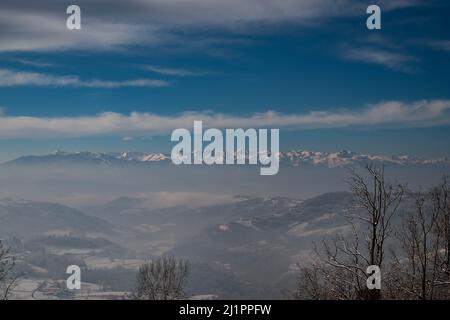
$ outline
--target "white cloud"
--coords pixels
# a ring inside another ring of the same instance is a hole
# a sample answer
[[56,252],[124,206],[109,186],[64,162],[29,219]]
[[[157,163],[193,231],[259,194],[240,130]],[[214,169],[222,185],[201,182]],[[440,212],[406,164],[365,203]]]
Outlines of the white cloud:
[[450,100],[424,100],[412,103],[406,103],[395,101],[379,103],[354,111],[334,111],[312,112],[301,114],[284,114],[271,111],[245,116],[239,116],[207,112],[205,113],[189,112],[173,116],[164,116],[148,113],[140,113],[134,112],[129,115],[109,112],[93,116],[67,117],[56,117],[52,118],[19,116],[0,116],[0,138],[77,137],[100,135],[115,135],[128,136],[157,135],[171,132],[174,128],[192,128],[194,120],[202,120],[205,127],[226,128],[255,128],[264,127],[297,130],[319,128],[339,128],[350,127],[377,128],[386,126],[391,127],[426,127],[450,125]]
[[[2,31],[0,35],[0,51],[78,50],[83,49],[94,49],[103,50],[118,49],[128,45],[155,45],[170,39],[175,33],[179,35],[184,32],[215,28],[232,30],[238,32],[266,25],[283,24],[312,25],[328,18],[353,16],[364,14],[367,4],[357,0],[244,0],[130,0],[125,2],[121,0],[111,0],[106,3],[102,0],[80,0],[76,3],[82,8],[82,30],[68,31],[65,25],[66,14],[64,6],[56,5],[54,0],[44,0],[32,2],[21,0],[1,0],[0,5],[0,20],[2,24]],[[378,1],[385,11],[415,5],[421,1],[413,0]]]
[[430,41],[428,42],[430,46],[438,50],[449,51],[450,51],[450,40],[440,40],[436,41]]
[[65,22],[66,16],[64,11],[58,12],[28,11],[28,4],[24,3],[20,8],[11,9],[0,4],[0,21],[2,21],[2,32],[0,36],[0,51],[18,51],[81,50],[85,49],[98,50],[117,50],[127,45],[144,43],[151,44],[159,43],[158,33],[155,27],[148,25],[142,25],[131,23],[123,23],[117,22],[112,19],[106,20],[83,17],[81,30],[67,30]]
[[150,65],[143,65],[142,69],[160,74],[165,75],[172,76],[187,77],[191,77],[202,76],[208,74],[207,72],[201,71],[197,71],[185,69],[177,68],[172,68],[162,67]]
[[83,80],[76,76],[60,76],[42,73],[17,71],[6,69],[0,69],[0,87],[31,86],[43,86],[66,87],[106,88],[104,89],[127,87],[164,87],[169,85],[168,81],[152,79],[136,79],[120,81],[115,81],[95,79],[91,79]]
[[357,61],[382,65],[388,68],[404,72],[411,72],[412,70],[410,63],[416,61],[416,58],[410,55],[395,52],[382,49],[370,48],[366,47],[364,48],[349,48],[344,51],[344,58]]
[[11,59],[11,61],[19,63],[23,65],[40,68],[44,68],[57,67],[58,65],[53,63],[47,62],[30,60],[26,59],[22,59],[18,58],[20,59]]

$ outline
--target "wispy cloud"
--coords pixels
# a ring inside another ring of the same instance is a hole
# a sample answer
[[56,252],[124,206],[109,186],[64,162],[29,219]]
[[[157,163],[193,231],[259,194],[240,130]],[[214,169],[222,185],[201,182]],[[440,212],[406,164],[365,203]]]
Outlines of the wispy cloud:
[[82,79],[76,76],[70,75],[66,76],[62,76],[43,73],[16,71],[7,69],[0,69],[0,87],[32,86],[68,87],[102,88],[107,89],[127,87],[164,87],[169,85],[169,82],[163,80],[149,79],[136,79],[120,81],[116,81],[96,79]]
[[160,43],[159,33],[156,27],[149,25],[141,25],[130,22],[122,23],[111,19],[107,20],[83,17],[82,30],[68,30],[65,25],[65,11],[53,12],[52,7],[59,7],[52,4],[47,12],[37,8],[31,11],[33,7],[26,3],[18,1],[19,7],[13,9],[14,5],[5,8],[3,1],[0,5],[0,21],[2,21],[2,32],[0,36],[0,51],[7,52],[28,52],[80,50],[119,50],[128,45],[135,44],[144,44],[151,45]]
[[428,42],[431,47],[438,50],[449,51],[450,51],[450,40],[434,40]]
[[140,67],[142,68],[142,69],[156,73],[169,76],[188,77],[192,77],[203,76],[208,74],[208,72],[202,71],[198,71],[186,69],[178,68],[172,68],[162,67],[151,65],[145,65]]
[[368,47],[359,47],[355,48],[349,48],[345,49],[343,55],[346,59],[358,61],[368,63],[377,64],[391,69],[409,73],[414,70],[411,63],[418,60],[416,58],[410,55],[387,50],[383,49]]
[[190,112],[172,116],[164,116],[148,113],[140,113],[134,112],[128,115],[110,112],[93,116],[49,118],[43,117],[11,116],[0,116],[0,138],[27,137],[33,138],[42,137],[77,137],[97,135],[118,135],[131,137],[136,136],[165,134],[176,128],[191,128],[194,120],[202,120],[205,127],[226,128],[270,127],[297,130],[320,128],[334,128],[357,127],[368,128],[391,127],[426,127],[450,125],[450,100],[425,100],[412,103],[406,103],[395,101],[379,103],[354,111],[332,111],[312,112],[301,114],[284,114],[271,111],[245,116],[238,116],[208,112],[204,113]]
[[[80,0],[76,3],[82,8],[82,30],[70,31],[65,28],[65,12],[63,7],[55,4],[55,0],[43,0],[36,2],[21,0],[2,0],[0,4],[0,20],[2,24],[2,31],[0,35],[0,51],[78,50],[83,49],[112,50],[129,45],[152,45],[161,43],[175,34],[180,35],[180,30],[189,38],[187,31],[193,31],[211,28],[238,32],[265,25],[295,24],[300,25],[318,25],[317,21],[323,21],[330,18],[360,15],[365,11],[367,3],[357,0],[245,0],[164,0],[130,0],[125,2],[121,0],[109,0],[107,7],[104,0]],[[399,8],[417,5],[421,1],[415,0],[380,0],[376,2],[382,6],[384,12]],[[90,9],[84,14],[86,8]]]
[[26,66],[28,66],[40,68],[44,68],[57,67],[58,65],[54,63],[39,61],[38,61],[19,58],[15,59],[10,59],[14,62],[16,62]]

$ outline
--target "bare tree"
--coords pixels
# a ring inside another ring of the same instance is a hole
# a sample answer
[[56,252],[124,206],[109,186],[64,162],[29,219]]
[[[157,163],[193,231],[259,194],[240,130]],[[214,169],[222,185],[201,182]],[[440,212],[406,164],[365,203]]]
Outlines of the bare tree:
[[385,180],[384,167],[379,167],[372,165],[367,165],[366,168],[368,175],[367,179],[353,171],[350,182],[351,188],[356,197],[357,205],[363,209],[363,214],[354,214],[349,217],[352,219],[357,219],[363,222],[367,226],[366,243],[368,252],[367,261],[368,265],[376,265],[382,267],[385,255],[386,241],[391,234],[392,230],[392,219],[397,212],[403,198],[405,191],[404,185],[396,184],[391,184]]
[[399,286],[399,290],[404,298],[417,298],[422,300],[433,299],[437,272],[437,262],[440,238],[440,232],[436,232],[438,216],[436,211],[429,208],[430,194],[416,193],[411,196],[414,200],[414,208],[407,216],[402,219],[397,237],[403,254],[400,258],[395,255],[394,262],[397,266],[396,271],[400,272],[395,283]]
[[440,266],[443,272],[449,276],[450,276],[450,183],[448,177],[444,176],[441,184],[431,190],[431,198],[433,205],[433,209],[436,213],[437,217],[437,232],[439,232],[441,241],[440,248]]
[[9,248],[5,246],[0,239],[0,300],[4,300],[8,299],[10,292],[14,285],[16,279],[12,275],[12,270],[14,266],[14,258],[10,254]]
[[[375,265],[382,268],[385,256],[386,242],[392,231],[392,219],[397,212],[404,195],[404,186],[397,184],[391,184],[385,180],[384,168],[375,166],[370,164],[365,167],[365,175],[358,174],[356,170],[352,170],[349,183],[355,198],[355,205],[344,215],[353,233],[350,237],[340,234],[330,241],[324,240],[320,249],[316,245],[314,250],[317,260],[311,268],[301,268],[300,273],[299,290],[305,290],[311,293],[318,293],[317,298],[312,294],[312,298],[351,299],[380,299],[380,290],[368,290],[366,282],[368,277],[366,271],[368,266]],[[323,285],[326,289],[318,289]],[[328,292],[325,296],[322,292]]]
[[333,293],[329,290],[329,286],[327,285],[324,277],[324,273],[322,268],[315,264],[307,267],[297,264],[300,271],[298,277],[297,287],[295,291],[292,295],[292,298],[299,300],[307,299],[320,300],[324,300],[333,299]]
[[185,298],[185,287],[189,273],[189,264],[186,260],[177,259],[172,256],[164,256],[144,264],[139,269],[137,275],[137,283],[134,296],[138,299],[149,300],[173,300]]
[[359,300],[364,298],[367,294],[362,282],[363,282],[365,277],[363,273],[358,270],[359,266],[352,268],[344,268],[332,266],[325,262],[316,262],[311,266],[300,266],[300,270],[296,290],[293,295],[294,299],[334,300]]
[[419,192],[411,193],[410,197],[413,201],[413,209],[408,211],[398,229],[397,236],[399,243],[400,254],[395,254],[389,277],[396,279],[389,283],[396,295],[408,299],[432,300],[433,299],[450,298],[450,277],[448,265],[449,260],[449,204],[448,183],[445,177],[443,183],[426,193]]

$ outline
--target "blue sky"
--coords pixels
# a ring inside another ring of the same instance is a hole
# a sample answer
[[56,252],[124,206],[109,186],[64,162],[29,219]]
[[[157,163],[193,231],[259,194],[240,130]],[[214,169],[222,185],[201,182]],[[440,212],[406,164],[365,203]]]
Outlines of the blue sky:
[[[367,153],[402,154],[406,153],[426,157],[450,156],[450,41],[449,4],[444,1],[342,1],[342,6],[335,8],[330,0],[280,1],[257,0],[223,2],[211,0],[131,1],[125,9],[119,1],[86,1],[78,1],[82,11],[82,30],[68,31],[65,26],[67,2],[43,0],[39,6],[22,1],[4,0],[0,6],[0,20],[4,24],[0,39],[0,160],[6,160],[22,154],[41,154],[57,149],[76,151],[169,151],[171,147],[168,133],[179,124],[192,128],[191,119],[195,118],[213,126],[234,126],[280,127],[282,150],[303,148],[321,151],[337,151],[344,148]],[[382,30],[370,31],[365,26],[367,15],[364,8],[378,2],[382,11]]]

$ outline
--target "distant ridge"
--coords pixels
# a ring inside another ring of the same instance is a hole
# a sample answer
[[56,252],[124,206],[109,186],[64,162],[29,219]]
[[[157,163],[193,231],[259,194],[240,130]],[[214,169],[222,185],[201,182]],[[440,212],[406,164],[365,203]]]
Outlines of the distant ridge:
[[[448,158],[432,159],[424,159],[407,155],[395,156],[373,155],[360,154],[352,151],[344,150],[337,152],[319,152],[304,150],[295,150],[287,152],[280,152],[280,164],[289,165],[295,167],[306,166],[334,168],[335,167],[360,166],[368,163],[372,163],[401,166],[450,166],[450,161]],[[104,153],[94,152],[67,152],[58,150],[50,154],[44,155],[33,155],[23,156],[13,160],[4,163],[4,165],[34,165],[57,164],[93,164],[114,165],[137,164],[154,164],[171,163],[170,155],[162,153],[126,152],[108,152]]]

